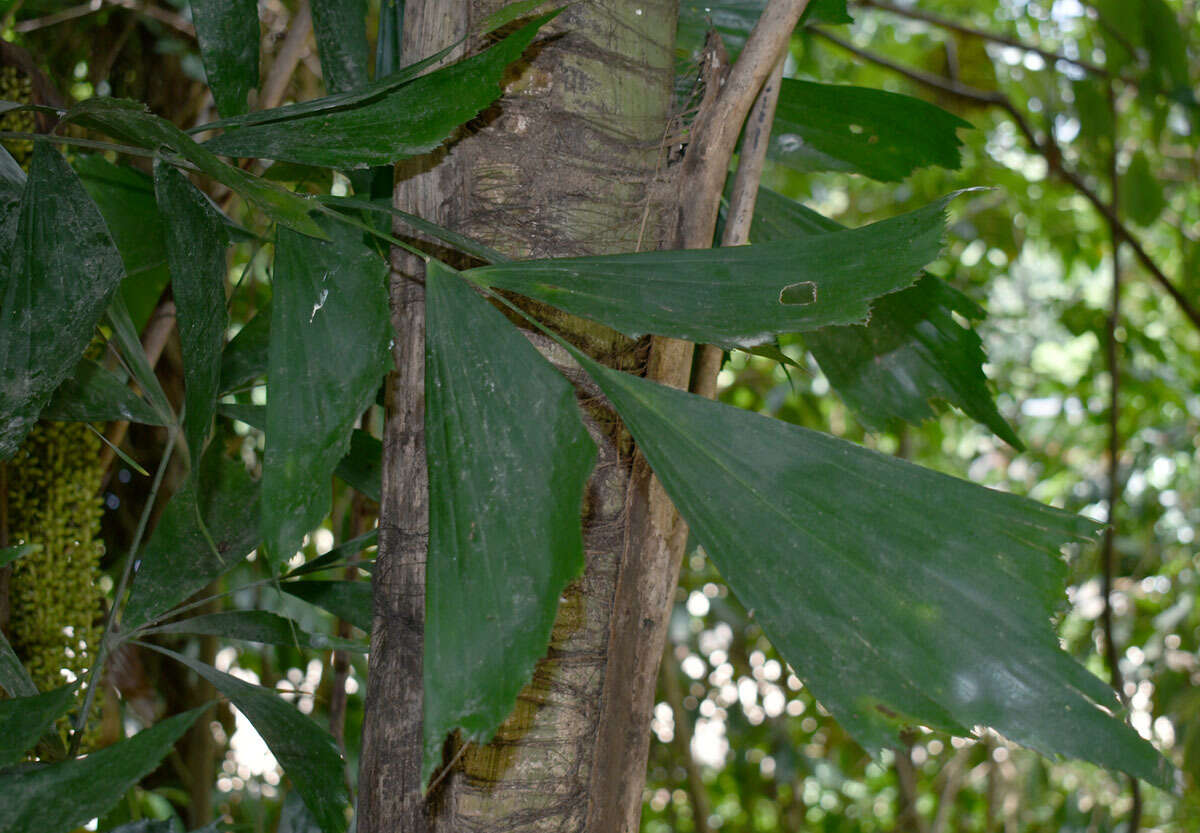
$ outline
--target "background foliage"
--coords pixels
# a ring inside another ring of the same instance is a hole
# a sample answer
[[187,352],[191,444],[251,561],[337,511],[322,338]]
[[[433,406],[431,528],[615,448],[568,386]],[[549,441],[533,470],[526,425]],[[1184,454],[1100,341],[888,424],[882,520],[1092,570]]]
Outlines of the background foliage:
[[[956,412],[941,410],[917,427],[848,408],[829,391],[833,371],[816,340],[783,339],[795,368],[735,351],[722,374],[722,400],[1100,519],[1107,518],[1110,376],[1106,350],[1111,309],[1112,230],[1078,186],[1110,205],[1185,299],[1200,297],[1200,120],[1194,95],[1200,22],[1194,3],[1153,0],[1133,3],[999,2],[922,2],[920,10],[996,36],[989,39],[872,2],[850,7],[855,24],[803,30],[794,39],[786,74],[797,80],[855,84],[924,97],[969,122],[957,172],[937,167],[872,171],[878,178],[807,171],[787,142],[785,107],[764,184],[852,227],[927,205],[950,190],[975,184],[997,188],[962,200],[944,257],[928,269],[964,295],[956,315],[978,318],[1002,418],[1016,426],[1026,447],[1020,453]],[[914,733],[908,751],[873,763],[800,684],[705,559],[694,552],[686,563],[656,715],[645,830],[1106,830],[1127,829],[1132,799],[1126,782],[1087,765],[1047,761],[989,735],[976,742]],[[1200,411],[1196,326],[1124,247],[1124,285],[1114,344],[1121,373],[1113,612],[1113,631],[1133,726],[1181,767],[1186,786],[1182,799],[1143,788],[1143,826],[1183,831],[1197,824],[1200,745],[1196,544]],[[231,673],[207,679],[247,715],[255,708],[238,679],[273,687],[333,730],[354,778],[365,666],[359,653],[329,650],[365,624],[361,582],[266,581],[258,559],[240,564],[210,586],[173,587],[176,599],[146,598],[159,609],[203,588],[205,596],[237,587],[220,614],[210,601],[200,611],[241,618],[149,635],[158,651],[125,647],[113,670],[125,695],[123,720],[139,725],[204,704],[214,693],[178,664],[160,661],[167,650]],[[65,102],[112,95],[142,100],[174,124],[189,126],[244,110],[245,96],[213,104],[186,9],[104,3],[64,18],[65,4],[29,1],[4,8],[4,38],[27,49]],[[127,774],[138,786],[99,823],[102,830],[136,820],[175,819],[191,828],[208,821],[210,806],[253,829],[308,830],[304,806],[284,798],[277,762],[242,715],[224,706],[186,735],[177,717],[142,742],[179,743],[157,772]],[[164,234],[153,197],[165,178],[82,149],[69,156],[111,230],[131,278],[120,289],[130,320],[110,325],[148,340],[155,321],[177,309],[183,338],[162,340],[148,405],[182,402],[190,345],[182,297],[162,297],[167,264],[181,243]],[[260,429],[285,416],[264,406],[257,374],[286,360],[265,348],[285,298],[267,306],[273,276],[252,234],[261,217],[219,185],[211,196],[246,228],[212,229],[233,241],[228,329],[234,343],[209,379],[223,395],[213,448],[231,451],[256,474],[272,464]],[[324,450],[338,467],[329,515],[292,560],[281,556],[303,532],[274,528],[271,557],[294,568],[336,563],[336,578],[355,578],[366,567],[336,561],[369,545],[378,486],[378,409],[372,409],[346,449]],[[111,594],[121,580],[114,568],[136,534],[153,471],[186,495],[186,469],[163,458],[174,428],[133,425],[104,488],[102,591]],[[320,35],[309,37],[305,20],[328,6],[263,3],[262,68],[283,102],[321,94]],[[1059,614],[1060,635],[1072,653],[1107,677],[1099,551],[1084,545],[1070,559],[1070,605]],[[248,525],[199,499],[146,507],[159,535],[204,536],[190,518],[199,511],[216,537]],[[346,193],[346,179],[299,165],[276,164],[266,177],[305,193]],[[733,48],[761,3],[704,5]],[[705,15],[685,2],[679,68],[686,77]],[[390,4],[367,9],[378,62],[387,62]],[[99,745],[122,737],[122,716],[106,702]],[[284,199],[265,195],[277,218],[300,222]],[[363,383],[341,416],[370,401]],[[259,612],[272,611],[298,622],[300,634]],[[215,784],[189,776],[200,766],[219,771]],[[827,34],[868,52],[853,59]],[[364,324],[363,341],[379,348],[381,333]],[[149,596],[154,577],[143,574],[134,589]],[[211,479],[239,478],[214,461]],[[247,643],[216,638],[242,629]],[[247,479],[241,510],[255,500]]]

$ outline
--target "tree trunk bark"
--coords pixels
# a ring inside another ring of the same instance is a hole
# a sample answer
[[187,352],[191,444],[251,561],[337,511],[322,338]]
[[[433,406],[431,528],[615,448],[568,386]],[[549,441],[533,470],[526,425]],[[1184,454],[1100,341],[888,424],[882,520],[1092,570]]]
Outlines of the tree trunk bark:
[[[583,509],[586,572],[563,596],[547,656],[491,745],[448,750],[455,762],[424,803],[419,793],[421,681],[424,563],[428,530],[423,433],[423,294],[412,258],[396,257],[391,289],[397,370],[390,379],[373,634],[359,793],[359,833],[552,831],[556,833],[632,833],[638,829],[655,680],[685,532],[673,514],[651,505],[649,495],[657,488],[619,421],[562,351],[531,335],[534,342],[576,382],[590,431],[600,450]],[[658,248],[663,230],[656,196],[666,172],[662,145],[670,119],[676,3],[671,0],[612,0],[571,4],[552,22],[505,80],[505,96],[438,153],[399,167],[396,206],[425,216],[517,257],[567,256]],[[503,3],[496,0],[408,0],[404,44],[406,64],[455,41]],[[647,345],[543,306],[528,306],[540,319],[607,365],[636,371],[647,364]],[[485,45],[476,38],[465,46],[470,53]]]

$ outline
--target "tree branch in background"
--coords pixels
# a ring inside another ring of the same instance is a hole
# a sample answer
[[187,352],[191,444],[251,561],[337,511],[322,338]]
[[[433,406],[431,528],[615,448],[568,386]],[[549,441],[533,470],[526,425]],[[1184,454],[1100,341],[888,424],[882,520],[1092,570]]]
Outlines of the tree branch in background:
[[90,0],[88,2],[51,14],[18,22],[13,25],[13,30],[18,33],[29,33],[101,11],[106,6],[115,6],[152,19],[169,27],[177,33],[192,40],[196,38],[194,27],[190,21],[180,15],[153,5],[135,0]]
[[263,85],[258,109],[265,110],[275,108],[281,104],[291,80],[307,49],[307,42],[312,29],[312,21],[309,0],[301,0],[298,8],[289,21],[287,34],[277,53],[273,64]]
[[[1094,75],[1105,78],[1116,77],[1104,67],[1030,44],[1009,36],[993,33],[966,25],[954,20],[924,11],[916,7],[904,7],[880,0],[856,0],[856,6],[874,8],[894,15],[928,23],[934,26],[965,35],[1039,55],[1051,63],[1061,61],[1078,67]],[[1120,77],[1126,83],[1136,85],[1136,80]]]
[[683,761],[687,776],[688,790],[696,833],[714,833],[708,819],[712,815],[711,802],[698,765],[691,751],[693,728],[690,716],[684,705],[684,694],[679,677],[676,658],[673,652],[674,646],[668,638],[662,658],[660,676],[667,701],[672,710],[674,731],[672,743],[677,757]]
[[1108,222],[1116,228],[1154,280],[1169,294],[1192,324],[1200,330],[1200,312],[1166,275],[1147,252],[1142,244],[1107,203],[1087,184],[1079,174],[1065,165],[1061,150],[1050,134],[1040,141],[1030,123],[1006,95],[1002,93],[977,89],[937,75],[902,65],[867,50],[862,49],[838,37],[816,27],[810,27],[809,31],[860,58],[901,75],[917,83],[979,103],[995,106],[1007,112],[1032,149],[1045,158],[1050,172],[1055,173],[1092,204]]
[[[1121,438],[1119,425],[1121,380],[1117,333],[1121,320],[1121,275],[1120,252],[1122,233],[1118,223],[1110,222],[1112,265],[1110,307],[1106,325],[1106,362],[1110,381],[1108,419],[1107,485],[1108,499],[1101,556],[1102,606],[1101,618],[1105,655],[1110,672],[1110,682],[1124,703],[1129,699],[1119,665],[1120,654],[1113,629],[1112,601],[1113,583],[1116,566],[1115,536],[1116,508],[1122,492],[1119,469]],[[1117,111],[1111,84],[1107,92],[1114,126],[1109,166],[1111,205],[1115,214],[1119,213],[1120,197],[1118,159],[1119,151]],[[1137,833],[1140,827],[1142,803],[1140,785],[1136,778],[1129,777],[1132,804],[1126,829],[1127,833]]]

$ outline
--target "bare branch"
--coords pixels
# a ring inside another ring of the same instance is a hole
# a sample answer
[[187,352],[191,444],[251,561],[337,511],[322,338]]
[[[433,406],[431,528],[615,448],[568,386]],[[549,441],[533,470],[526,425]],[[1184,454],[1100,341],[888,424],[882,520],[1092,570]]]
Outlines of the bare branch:
[[[857,0],[857,6],[874,8],[895,15],[928,23],[934,26],[994,43],[1018,49],[1025,52],[1037,54],[1051,63],[1061,61],[1078,67],[1094,75],[1105,78],[1116,77],[1104,67],[1030,44],[1012,37],[982,30],[963,24],[957,21],[924,11],[916,7],[904,7],[880,0]],[[1123,82],[1137,85],[1135,80],[1119,77]]]

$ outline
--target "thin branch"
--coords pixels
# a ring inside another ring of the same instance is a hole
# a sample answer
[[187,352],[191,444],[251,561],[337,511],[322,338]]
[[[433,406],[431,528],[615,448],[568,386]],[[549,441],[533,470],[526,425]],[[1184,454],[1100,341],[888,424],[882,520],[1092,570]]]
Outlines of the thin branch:
[[277,107],[282,101],[288,86],[307,48],[307,41],[312,29],[312,18],[308,0],[301,0],[300,6],[290,19],[287,34],[276,55],[275,60],[262,87],[262,93],[259,103],[259,109],[266,110]]
[[51,14],[18,22],[12,27],[16,33],[28,33],[99,12],[106,6],[115,6],[155,20],[165,25],[188,38],[194,40],[196,36],[194,26],[186,18],[156,6],[134,0],[90,0],[88,2]]
[[708,819],[712,814],[711,801],[699,767],[692,753],[693,725],[684,703],[684,696],[673,650],[674,646],[668,638],[663,655],[660,676],[667,701],[672,710],[674,726],[673,744],[677,759],[682,760],[686,772],[689,798],[693,812],[693,821],[697,833],[714,833]]
[[[1119,426],[1121,379],[1117,332],[1121,319],[1121,288],[1122,278],[1120,256],[1122,233],[1118,223],[1110,221],[1112,267],[1110,305],[1106,329],[1106,362],[1110,379],[1108,425],[1107,479],[1108,502],[1101,560],[1103,607],[1101,617],[1106,660],[1110,670],[1110,681],[1124,703],[1128,700],[1119,663],[1120,653],[1114,633],[1111,596],[1116,565],[1115,530],[1117,506],[1121,496],[1119,469],[1121,438]],[[1120,199],[1118,157],[1120,147],[1114,127],[1109,173],[1113,214],[1120,214]],[[1127,776],[1130,786],[1132,805],[1126,827],[1128,833],[1137,833],[1140,827],[1142,803],[1140,785],[1135,777]],[[1114,125],[1119,123],[1113,90],[1109,84],[1108,99]]]
[[1051,135],[1040,141],[1029,122],[1005,94],[982,90],[929,73],[899,64],[867,50],[862,49],[817,27],[810,27],[809,31],[862,59],[887,69],[925,86],[1005,110],[1033,150],[1045,158],[1051,172],[1055,173],[1092,204],[1109,223],[1114,225],[1153,279],[1169,294],[1192,324],[1200,330],[1200,312],[1185,295],[1165,274],[1145,249],[1143,245],[1113,210],[1083,179],[1078,173],[1066,166],[1060,148]]
[[[917,7],[903,7],[879,0],[857,0],[857,6],[875,8],[899,16],[924,22],[951,31],[1038,55],[1051,63],[1061,61],[1078,67],[1092,74],[1105,78],[1116,77],[1104,67],[1031,44],[1012,37],[982,30],[963,24],[957,21],[924,11]],[[1135,80],[1123,78],[1119,80],[1132,84],[1136,84]]]

